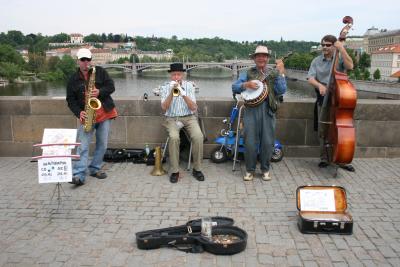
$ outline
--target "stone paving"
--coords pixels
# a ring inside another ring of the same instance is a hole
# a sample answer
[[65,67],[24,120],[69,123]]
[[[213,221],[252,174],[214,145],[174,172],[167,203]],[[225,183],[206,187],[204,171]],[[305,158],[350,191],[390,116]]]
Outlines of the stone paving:
[[[106,164],[105,168],[110,178],[103,180],[89,177],[85,186],[78,187],[63,183],[65,194],[57,211],[57,199],[50,200],[55,184],[37,184],[37,163],[30,163],[28,158],[0,158],[0,266],[228,266],[400,266],[400,159],[358,159],[354,160],[355,174],[339,170],[338,177],[333,179],[333,169],[318,169],[316,158],[285,158],[281,162],[273,164],[272,181],[264,182],[258,177],[252,182],[242,182],[241,171],[231,172],[231,163],[217,165],[205,159],[206,182],[197,182],[187,171],[177,184],[171,184],[166,176],[154,177],[149,175],[152,167],[141,164],[124,163]],[[232,256],[217,256],[207,253],[191,254],[165,248],[147,251],[136,249],[135,233],[144,230],[180,225],[191,219],[214,215],[233,217],[236,225],[246,230],[249,236],[246,251]],[[354,218],[354,235],[305,235],[300,233],[296,225],[297,214],[295,192],[297,187],[305,184],[345,186],[348,194],[348,209]]]

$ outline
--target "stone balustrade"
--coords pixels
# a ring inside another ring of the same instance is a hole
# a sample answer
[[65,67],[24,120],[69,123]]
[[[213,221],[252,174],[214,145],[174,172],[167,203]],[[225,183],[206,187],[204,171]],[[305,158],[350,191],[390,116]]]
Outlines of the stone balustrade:
[[[41,141],[44,128],[76,128],[79,123],[69,110],[64,97],[27,97],[5,96],[0,98],[0,156],[32,156],[32,145]],[[400,157],[400,100],[384,100],[362,99],[358,103],[355,113],[355,124],[357,136],[357,142],[356,157]],[[113,123],[109,139],[109,147],[132,148],[142,148],[146,142],[152,147],[165,142],[167,134],[162,125],[163,119],[159,97],[150,97],[148,101],[143,101],[142,97],[116,97],[115,101],[120,115]],[[297,157],[317,157],[319,152],[317,136],[313,129],[313,119],[314,99],[285,99],[278,112],[277,119],[277,137],[284,146],[284,152],[286,156]],[[226,125],[222,124],[222,119],[229,116],[233,101],[227,98],[198,98],[199,113],[204,122],[208,141],[204,145],[204,157],[208,159],[211,149],[216,145],[212,142]]]

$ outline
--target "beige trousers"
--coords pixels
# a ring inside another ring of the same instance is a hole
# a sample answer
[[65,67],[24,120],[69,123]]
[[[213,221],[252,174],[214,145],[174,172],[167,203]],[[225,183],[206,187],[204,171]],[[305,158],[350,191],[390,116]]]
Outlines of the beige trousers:
[[196,116],[190,115],[191,116],[179,117],[167,117],[166,121],[164,125],[165,126],[169,136],[168,148],[169,154],[169,172],[174,173],[179,172],[179,155],[180,137],[179,135],[180,129],[177,123],[179,120],[188,133],[192,143],[193,167],[196,171],[201,171],[201,165],[203,157],[203,136]]

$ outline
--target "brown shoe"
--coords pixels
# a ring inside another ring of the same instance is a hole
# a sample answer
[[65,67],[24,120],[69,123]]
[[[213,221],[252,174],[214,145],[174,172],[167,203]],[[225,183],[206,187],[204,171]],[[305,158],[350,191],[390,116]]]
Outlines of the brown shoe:
[[105,172],[99,171],[97,172],[89,175],[91,176],[99,179],[103,179],[107,178],[107,174]]

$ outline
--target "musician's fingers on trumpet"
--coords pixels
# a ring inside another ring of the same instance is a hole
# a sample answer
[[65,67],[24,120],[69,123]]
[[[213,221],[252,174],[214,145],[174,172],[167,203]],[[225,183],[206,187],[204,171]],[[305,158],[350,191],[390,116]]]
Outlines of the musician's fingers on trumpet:
[[180,82],[175,81],[171,81],[170,84],[171,90],[171,94],[172,92],[173,96],[177,96],[181,95],[182,96],[186,96],[186,92],[184,91],[179,83]]

